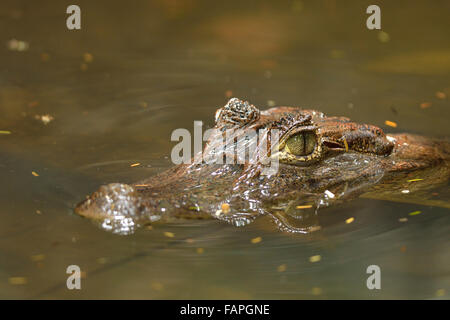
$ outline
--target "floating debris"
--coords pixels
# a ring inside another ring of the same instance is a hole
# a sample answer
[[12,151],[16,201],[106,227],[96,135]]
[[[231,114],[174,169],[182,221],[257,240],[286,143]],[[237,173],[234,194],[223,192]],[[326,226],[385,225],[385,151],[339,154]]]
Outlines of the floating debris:
[[420,108],[423,109],[429,108],[433,105],[432,104],[431,102],[424,102],[420,104]]
[[93,62],[93,58],[94,59],[92,54],[88,53],[84,53],[83,55],[83,59],[86,63],[90,63]]
[[262,240],[262,238],[261,237],[258,237],[251,239],[251,243],[254,244],[260,243]]
[[41,61],[46,62],[50,60],[50,55],[47,53],[43,53],[40,55]]
[[151,284],[151,288],[156,291],[160,291],[164,289],[164,287],[162,283],[158,282],[154,282]]
[[392,121],[386,120],[385,123],[385,125],[395,128],[397,127],[397,123]]
[[225,91],[225,96],[226,98],[230,98],[234,95],[233,94],[232,90],[229,90]]
[[276,104],[277,103],[273,100],[268,100],[267,102],[267,106],[270,107],[274,107]]
[[443,92],[440,91],[436,92],[436,97],[439,99],[446,99],[447,96],[446,95],[444,92]]
[[224,203],[221,205],[221,209],[224,214],[228,214],[230,211],[230,205],[228,203]]
[[195,241],[195,240],[191,238],[187,238],[185,241],[190,244],[194,243]]
[[321,260],[321,256],[319,255],[313,255],[315,256],[311,256],[309,259],[310,262],[312,263],[319,262]]
[[441,297],[445,295],[446,294],[446,290],[444,289],[438,289],[435,294],[437,298],[438,297]]
[[135,167],[140,165],[140,163],[133,163],[135,164],[131,164],[130,167]]
[[314,295],[321,295],[323,291],[320,287],[313,287],[311,290],[311,294]]
[[37,177],[40,175],[34,171],[32,171],[31,174],[36,177]]
[[406,194],[410,193],[410,191],[406,189],[404,190],[402,190],[401,193]]
[[312,205],[300,205],[295,207],[297,208],[295,209],[305,209],[312,208]]
[[345,52],[343,50],[333,49],[330,52],[330,57],[333,59],[341,59],[345,57]]
[[398,221],[404,223],[402,222],[407,222],[408,220],[408,218],[404,217],[403,218],[399,218]]
[[40,215],[43,213],[39,210],[36,210],[36,214]]
[[356,219],[353,217],[346,219],[345,223],[346,221],[346,225],[347,224],[353,223],[352,222]]
[[28,50],[29,46],[29,44],[28,42],[15,39],[12,39],[7,42],[7,48],[12,51],[16,51],[21,52]]
[[55,119],[54,118],[54,117],[48,114],[44,115],[35,115],[34,119],[41,121],[46,125]]
[[38,106],[39,104],[39,102],[37,101],[32,101],[28,103],[28,107],[33,108]]
[[10,284],[13,285],[23,285],[27,284],[27,278],[23,277],[11,277],[8,279]]
[[422,213],[422,212],[418,210],[419,211],[415,211],[408,214],[411,216],[417,215]]
[[280,272],[285,272],[287,268],[287,265],[285,264],[281,264],[283,265],[279,265],[277,268],[277,271]]
[[45,259],[45,255],[43,254],[36,254],[38,255],[33,255],[30,257],[33,262],[39,262],[44,260]]
[[386,43],[390,41],[390,35],[387,33],[383,31],[380,31],[378,34],[378,40],[383,43]]
[[4,130],[0,130],[0,134],[3,134],[7,135],[11,134],[11,131]]
[[324,190],[326,191],[324,192],[326,196],[332,199],[336,196],[330,191],[328,190]]
[[415,179],[411,179],[406,181],[408,182],[412,182],[421,181],[425,179],[417,178]]
[[107,262],[107,258],[103,257],[99,257],[97,260],[97,263],[102,264],[106,264]]
[[197,248],[196,250],[197,254],[203,254],[204,253],[204,249],[202,248]]
[[164,236],[171,238],[172,238],[176,235],[174,233],[170,232],[164,232]]

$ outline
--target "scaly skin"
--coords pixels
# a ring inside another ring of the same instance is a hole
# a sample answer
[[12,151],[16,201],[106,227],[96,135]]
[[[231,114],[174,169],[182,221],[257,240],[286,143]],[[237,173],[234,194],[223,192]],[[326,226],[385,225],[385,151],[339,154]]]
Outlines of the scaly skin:
[[[319,207],[363,194],[369,195],[375,186],[384,191],[397,190],[407,178],[411,178],[411,172],[422,172],[427,169],[435,168],[435,184],[448,181],[450,145],[415,135],[401,134],[385,135],[381,129],[371,125],[357,124],[344,117],[327,117],[321,112],[293,107],[277,107],[262,112],[252,105],[234,98],[216,112],[216,125],[202,153],[195,156],[192,164],[180,164],[158,175],[131,185],[116,183],[103,186],[75,208],[77,214],[99,221],[104,228],[117,233],[127,234],[134,231],[136,227],[155,222],[166,222],[183,218],[197,219],[216,218],[239,226],[246,225],[262,214],[271,216],[280,230],[291,232],[307,232],[318,229],[313,225],[304,223],[308,210],[303,210],[310,205],[314,215]],[[297,157],[284,149],[287,139],[300,131],[309,132],[315,147],[312,153]],[[245,145],[255,147],[244,162],[230,149],[236,147],[238,139],[252,131],[262,135],[248,138]],[[267,175],[262,173],[270,159],[277,159],[280,163],[277,171]],[[272,140],[271,134],[276,129],[280,134],[280,141]],[[217,160],[226,156],[234,161],[224,164]],[[423,188],[432,186],[429,179]],[[229,135],[223,139],[225,129]],[[214,159],[206,164],[204,159]]]

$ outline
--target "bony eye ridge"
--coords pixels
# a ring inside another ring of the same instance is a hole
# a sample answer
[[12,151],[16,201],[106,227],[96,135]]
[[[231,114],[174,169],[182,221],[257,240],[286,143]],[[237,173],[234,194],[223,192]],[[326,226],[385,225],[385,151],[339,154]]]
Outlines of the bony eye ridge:
[[309,155],[313,153],[316,147],[316,135],[312,132],[300,132],[293,135],[286,140],[285,149],[290,153],[297,156],[305,156]]

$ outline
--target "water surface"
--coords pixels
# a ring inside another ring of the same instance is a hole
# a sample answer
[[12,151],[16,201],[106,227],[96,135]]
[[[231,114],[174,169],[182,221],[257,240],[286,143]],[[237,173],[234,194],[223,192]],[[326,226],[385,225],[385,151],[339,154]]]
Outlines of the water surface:
[[[46,299],[51,298],[143,298],[147,299],[220,298],[316,299],[333,298],[448,298],[450,289],[449,211],[445,208],[363,199],[318,211],[322,230],[309,235],[292,235],[279,232],[264,218],[244,228],[236,228],[217,221],[192,221],[140,230],[129,237],[114,235],[73,214],[73,206],[102,184],[113,182],[131,183],[170,167],[171,132],[178,128],[193,129],[193,120],[203,120],[206,126],[213,125],[214,112],[232,96],[246,99],[263,109],[273,105],[293,105],[317,109],[331,115],[340,115],[379,126],[389,132],[410,132],[441,138],[449,137],[450,54],[448,2],[380,1],[383,33],[367,30],[365,25],[367,1],[293,1],[276,4],[271,1],[229,1],[222,3],[207,1],[78,1],[82,11],[82,30],[69,32],[65,26],[66,1],[3,1],[0,5],[0,81],[0,130],[11,132],[0,137],[0,298]],[[82,290],[67,290],[65,269],[73,263],[83,269]],[[382,289],[370,291],[366,286],[366,268],[373,264],[380,266],[382,273]],[[8,48],[11,39],[25,41],[29,47],[22,52]],[[385,120],[397,122],[397,128],[386,127]],[[54,119],[46,125],[41,119],[48,114]],[[448,192],[448,185],[433,191],[440,193]],[[251,240],[261,236],[261,242],[254,244]],[[411,216],[407,214],[420,210],[422,214]],[[355,222],[344,223],[351,216]]]

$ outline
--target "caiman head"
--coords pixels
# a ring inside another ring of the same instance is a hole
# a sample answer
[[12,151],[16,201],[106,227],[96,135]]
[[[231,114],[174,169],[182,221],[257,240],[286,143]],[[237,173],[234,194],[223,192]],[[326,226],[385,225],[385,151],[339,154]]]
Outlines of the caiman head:
[[190,163],[178,165],[158,175],[131,185],[116,183],[103,186],[76,207],[75,211],[80,215],[99,221],[103,228],[119,233],[130,233],[138,226],[150,223],[165,222],[183,218],[215,218],[240,226],[248,224],[260,215],[271,216],[280,229],[292,232],[309,232],[315,227],[305,223],[305,212],[315,215],[319,207],[344,198],[378,182],[386,171],[388,166],[386,161],[394,150],[394,138],[388,138],[379,127],[355,123],[344,117],[327,117],[322,112],[294,107],[278,107],[262,111],[247,102],[233,98],[223,107],[217,110],[215,126],[209,132],[206,144],[202,152],[195,155]]

